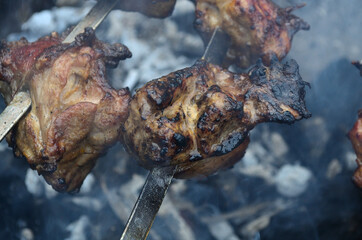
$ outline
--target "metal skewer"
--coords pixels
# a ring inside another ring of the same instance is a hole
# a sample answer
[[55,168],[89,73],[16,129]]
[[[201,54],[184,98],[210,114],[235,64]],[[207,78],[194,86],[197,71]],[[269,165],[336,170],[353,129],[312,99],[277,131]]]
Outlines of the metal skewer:
[[[172,167],[156,168],[152,169],[148,176],[129,218],[120,240],[142,240],[146,239],[159,209],[165,196],[169,186],[171,183],[173,176],[177,170],[177,166],[170,166]],[[223,31],[218,28],[216,28],[213,33],[211,38],[206,48],[202,59],[215,64],[221,64],[223,60],[229,44],[228,37]]]
[[[0,115],[0,141],[2,141],[5,136],[25,113],[30,109],[31,103],[31,99],[29,94],[23,91],[18,91],[14,96],[13,100],[9,103],[5,109]],[[64,39],[62,43],[69,43],[73,42],[75,38],[78,34],[83,33],[85,28],[91,27],[95,30],[113,8],[119,0],[99,0],[93,7],[90,11],[76,26],[68,36]]]
[[127,223],[124,231],[121,237],[121,240],[131,240],[146,239],[148,235],[154,220],[166,194],[168,188],[172,180],[174,174],[177,168],[173,167],[154,168],[149,174],[134,207]]

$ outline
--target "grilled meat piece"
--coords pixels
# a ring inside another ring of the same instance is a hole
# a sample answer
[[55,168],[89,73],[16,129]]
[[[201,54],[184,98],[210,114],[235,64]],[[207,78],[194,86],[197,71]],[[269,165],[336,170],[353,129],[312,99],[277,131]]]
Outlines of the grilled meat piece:
[[[353,180],[356,185],[361,188],[362,188],[362,109],[360,109],[358,113],[358,119],[355,123],[352,129],[349,131],[348,136],[351,142],[357,156],[356,163],[357,161],[357,168],[354,173]],[[352,64],[356,66],[360,71],[360,75],[362,76],[362,60],[358,61],[353,61]]]
[[309,30],[309,25],[299,18],[291,14],[292,10],[299,7],[282,9],[278,6],[269,0],[196,0],[196,19],[194,25],[202,37],[205,43],[209,42],[211,36],[215,28],[219,27],[229,35],[231,40],[225,61],[225,66],[235,64],[242,68],[246,68],[255,63],[258,58],[262,57],[265,64],[269,64],[272,55],[276,54],[279,59],[285,57],[291,46],[291,42],[294,34],[300,30]]
[[131,0],[133,1],[127,0],[122,0],[117,6],[117,8],[127,11],[130,11],[139,12],[147,16],[151,17],[160,18],[164,18],[169,16],[172,14],[176,1],[177,0]]
[[353,178],[354,182],[358,187],[362,188],[362,110],[360,110],[358,115],[358,119],[353,127],[350,131],[348,135],[348,136],[351,141],[357,157],[356,161],[358,166],[354,174]]
[[106,67],[115,67],[121,59],[130,58],[131,54],[127,48],[121,44],[106,44],[96,39],[93,29],[89,28],[82,34],[78,35],[75,41],[70,44],[61,44],[63,38],[54,33],[33,43],[29,43],[24,39],[17,42],[2,43],[0,53],[0,80],[2,81],[1,92],[8,103],[19,89],[29,90],[33,102],[30,112],[21,120],[7,137],[8,142],[13,146],[16,155],[25,157],[32,168],[37,170],[56,191],[74,191],[78,190],[87,174],[91,171],[97,158],[112,144],[117,140],[120,129],[127,116],[130,94],[128,89],[115,90],[108,85],[106,78]]
[[220,169],[227,168],[231,166],[243,156],[249,142],[249,132],[257,123],[266,122],[290,123],[311,116],[306,109],[304,99],[306,83],[300,77],[297,63],[293,59],[282,66],[275,57],[269,67],[264,66],[261,61],[250,70],[248,74],[236,74],[201,60],[191,67],[171,73],[166,76],[153,80],[137,91],[130,104],[129,116],[124,125],[123,139],[130,153],[135,153],[138,157],[141,165],[149,169],[157,166],[178,165],[179,167],[175,177],[186,178],[211,174]]

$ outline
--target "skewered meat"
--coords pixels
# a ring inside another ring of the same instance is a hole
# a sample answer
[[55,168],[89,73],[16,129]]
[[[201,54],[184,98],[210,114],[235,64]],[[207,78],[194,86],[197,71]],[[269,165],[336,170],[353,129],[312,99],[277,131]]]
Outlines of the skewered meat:
[[[356,185],[361,188],[362,188],[362,109],[360,109],[358,115],[358,119],[348,134],[348,136],[351,142],[357,156],[356,163],[357,161],[357,166],[358,166],[354,173],[353,180]],[[360,61],[353,61],[352,64],[356,66],[360,71],[360,75],[362,76],[362,60]]]
[[355,183],[358,187],[362,188],[362,110],[360,110],[359,113],[359,117],[352,129],[350,131],[348,135],[350,140],[351,140],[353,147],[356,153],[357,157],[356,161],[358,166],[354,174],[353,179]]
[[300,30],[309,30],[309,25],[299,18],[289,13],[296,8],[289,8],[283,9],[268,0],[196,0],[196,14],[195,27],[201,35],[205,43],[208,42],[215,28],[219,27],[229,35],[231,39],[230,47],[229,47],[225,61],[225,66],[236,64],[242,68],[246,68],[253,64],[262,56],[264,63],[269,64],[272,55],[276,54],[279,59],[284,58],[289,51],[293,35]]
[[160,18],[164,18],[169,16],[172,14],[176,1],[177,0],[151,0],[153,1],[147,0],[135,0],[131,1],[127,0],[122,0],[117,6],[121,9],[127,11],[132,11],[139,12],[147,16],[151,17]]
[[178,165],[178,171],[175,176],[179,178],[186,178],[210,174],[220,169],[230,167],[242,157],[249,142],[249,131],[257,124],[263,122],[277,122],[290,124],[297,120],[311,116],[306,109],[304,99],[305,92],[304,88],[307,83],[302,80],[299,74],[298,66],[294,59],[282,66],[275,57],[270,67],[266,67],[260,62],[251,69],[248,74],[238,75],[201,60],[191,67],[180,70],[150,82],[137,91],[130,104],[129,116],[124,125],[123,139],[130,153],[135,153],[139,158],[140,164],[149,169],[157,166]]
[[54,33],[33,43],[28,43],[25,39],[10,43],[2,42],[0,49],[0,80],[2,81],[1,92],[7,101],[11,100],[15,93],[21,89],[29,90],[32,101],[32,107],[30,111],[17,125],[7,137],[8,142],[13,146],[16,155],[25,157],[32,168],[37,170],[53,188],[59,191],[76,191],[81,185],[85,177],[93,167],[97,158],[112,144],[117,140],[120,128],[127,115],[130,94],[128,89],[115,90],[108,85],[105,71],[106,67],[115,67],[121,59],[130,58],[131,54],[127,48],[121,44],[107,44],[97,40],[93,31],[90,27],[82,34],[78,35],[75,41],[70,44],[61,44],[63,38]]

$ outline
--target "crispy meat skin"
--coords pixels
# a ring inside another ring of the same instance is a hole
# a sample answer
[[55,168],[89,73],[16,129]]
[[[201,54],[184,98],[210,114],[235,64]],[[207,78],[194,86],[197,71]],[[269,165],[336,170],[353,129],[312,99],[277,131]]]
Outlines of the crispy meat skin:
[[298,65],[293,59],[283,66],[274,58],[270,67],[266,67],[260,62],[252,68],[248,74],[236,74],[204,61],[198,61],[194,66],[180,70],[150,82],[137,91],[130,104],[129,111],[129,116],[124,125],[124,141],[130,153],[135,153],[138,157],[141,165],[149,169],[156,166],[179,165],[179,171],[175,177],[186,178],[211,174],[220,169],[230,167],[243,156],[249,142],[249,131],[257,124],[263,122],[269,122],[292,123],[297,120],[311,116],[305,108],[304,97],[305,93],[304,87],[307,83],[302,80],[298,71]]
[[225,66],[236,64],[242,68],[246,68],[255,63],[258,58],[263,57],[264,63],[269,64],[272,55],[276,54],[279,59],[285,57],[291,46],[291,42],[294,34],[300,30],[305,30],[309,29],[309,25],[299,18],[289,13],[295,8],[282,9],[269,0],[196,0],[196,19],[194,25],[202,37],[205,43],[209,42],[213,30],[217,27],[221,27],[230,37],[231,41],[225,61]]
[[[354,173],[353,178],[354,183],[359,187],[362,188],[362,109],[360,109],[358,113],[358,119],[351,130],[349,131],[348,136],[351,142],[357,156],[356,163],[357,161],[357,166],[358,166]],[[356,66],[360,71],[360,75],[362,76],[362,60],[358,61],[353,61],[352,64]]]
[[151,17],[160,18],[164,18],[169,16],[172,14],[176,1],[177,0],[131,0],[133,1],[127,0],[122,0],[117,6],[121,9],[127,11],[132,11],[139,12],[147,16]]
[[358,115],[359,115],[358,119],[353,127],[350,131],[348,135],[348,136],[351,141],[357,157],[356,161],[358,166],[354,173],[353,180],[356,185],[361,188],[362,188],[362,110],[360,110]]
[[11,100],[14,94],[21,88],[29,90],[32,100],[32,106],[30,111],[17,125],[7,137],[7,139],[13,147],[17,156],[24,156],[28,161],[31,167],[37,170],[53,188],[59,191],[76,191],[81,185],[84,179],[93,167],[97,158],[104,152],[107,147],[117,141],[120,128],[127,116],[130,94],[128,89],[115,90],[108,85],[105,74],[106,67],[115,67],[120,60],[131,56],[129,50],[121,44],[110,45],[97,40],[92,29],[87,29],[85,33],[77,36],[76,41],[71,44],[61,44],[62,38],[55,33],[30,44],[25,39],[11,43],[3,43],[0,52],[0,80],[4,82],[1,91],[7,100]]

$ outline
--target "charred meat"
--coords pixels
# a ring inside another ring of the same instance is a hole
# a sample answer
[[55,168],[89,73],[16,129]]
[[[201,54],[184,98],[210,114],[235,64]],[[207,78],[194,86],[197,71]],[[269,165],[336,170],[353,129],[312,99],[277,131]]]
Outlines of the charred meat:
[[158,166],[178,165],[177,178],[187,178],[208,175],[220,169],[229,167],[242,158],[249,143],[249,132],[257,123],[268,122],[290,123],[311,116],[306,109],[304,99],[306,83],[300,77],[297,63],[293,59],[282,66],[275,57],[270,66],[266,67],[260,62],[251,69],[248,74],[236,74],[201,60],[191,67],[180,70],[150,82],[137,91],[130,104],[129,116],[124,125],[123,139],[130,153],[135,153],[138,157],[141,165],[149,169]]
[[348,136],[351,141],[357,157],[356,161],[358,166],[354,174],[353,179],[355,183],[358,187],[362,188],[362,110],[360,110],[358,115],[359,115],[358,119],[353,127],[350,131],[348,135]]
[[[357,164],[357,168],[354,173],[353,180],[356,185],[361,188],[362,188],[362,109],[360,109],[358,115],[358,119],[355,123],[352,129],[349,131],[348,136],[351,142],[357,156],[356,162]],[[356,66],[360,71],[360,75],[362,76],[362,60],[360,61],[353,61],[352,64]]]
[[196,14],[195,27],[201,35],[205,43],[208,42],[214,29],[219,27],[230,36],[231,41],[225,61],[225,66],[235,64],[242,68],[246,68],[253,64],[262,56],[264,63],[269,64],[272,55],[276,54],[279,59],[285,57],[291,47],[291,42],[294,34],[300,30],[309,30],[309,25],[299,18],[290,13],[295,8],[281,8],[269,0],[196,0]]
[[94,166],[96,160],[105,150],[109,146],[117,141],[120,129],[127,116],[128,107],[130,96],[128,89],[115,90],[108,85],[106,78],[106,67],[116,67],[119,61],[132,55],[123,44],[107,44],[97,40],[92,29],[86,29],[85,33],[78,35],[75,41],[70,44],[61,44],[63,38],[54,33],[31,44],[24,39],[17,42],[2,42],[0,53],[0,68],[1,92],[7,102],[11,100],[15,93],[21,89],[30,91],[32,106],[30,112],[20,120],[7,137],[8,142],[12,145],[17,156],[24,156],[32,168],[37,170],[53,188],[59,191],[76,191],[81,185],[84,179]]
[[147,16],[151,17],[160,18],[164,18],[169,16],[172,14],[176,1],[177,0],[151,0],[153,1],[147,0],[121,0],[119,4],[117,5],[119,9],[127,11],[139,12]]

